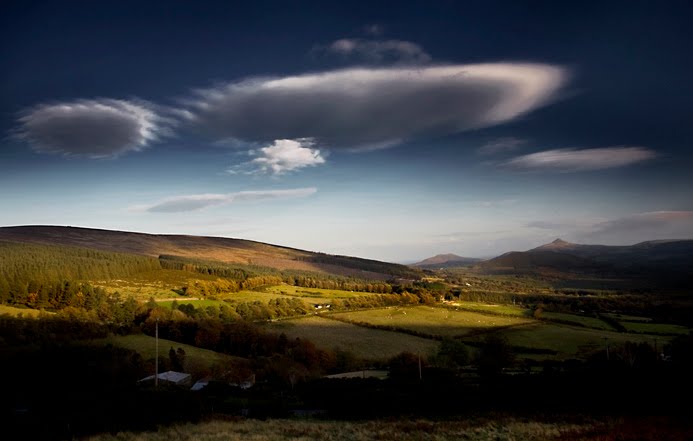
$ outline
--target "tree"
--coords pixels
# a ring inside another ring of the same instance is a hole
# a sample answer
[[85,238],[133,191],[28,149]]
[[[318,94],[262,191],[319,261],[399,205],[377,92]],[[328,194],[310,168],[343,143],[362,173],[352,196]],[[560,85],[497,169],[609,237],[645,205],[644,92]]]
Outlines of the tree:
[[465,344],[460,341],[449,338],[445,338],[440,342],[438,350],[433,360],[434,364],[444,368],[453,369],[468,365],[470,359],[468,350]]
[[477,364],[481,374],[487,376],[491,376],[499,374],[503,368],[510,366],[514,361],[514,355],[505,337],[494,333],[492,334],[487,334],[477,357]]

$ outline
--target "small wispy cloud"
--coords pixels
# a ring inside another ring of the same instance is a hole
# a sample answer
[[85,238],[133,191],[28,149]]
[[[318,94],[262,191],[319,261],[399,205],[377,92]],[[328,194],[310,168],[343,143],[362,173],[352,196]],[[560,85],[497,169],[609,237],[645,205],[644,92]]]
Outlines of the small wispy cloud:
[[485,208],[495,208],[509,206],[513,205],[517,203],[517,199],[503,199],[501,200],[490,200],[478,201],[474,203],[475,206]]
[[[412,42],[400,40],[371,40],[350,38],[345,38],[334,41],[324,49],[329,53],[335,54],[344,58],[355,58],[359,60],[371,63],[394,62],[398,63],[417,64],[427,63],[431,61],[431,56],[419,45]],[[378,28],[371,28],[372,32],[378,30]]]
[[141,150],[149,144],[170,133],[170,128],[174,120],[160,115],[155,105],[142,101],[134,101],[110,99],[94,99],[36,105],[21,112],[15,132],[16,136],[29,144],[34,150],[44,153],[55,153],[69,156],[95,158],[113,158],[128,152]]
[[376,23],[365,25],[362,29],[365,34],[378,37],[384,33],[384,29],[383,25]]
[[526,224],[526,227],[531,228],[547,230],[555,230],[568,227],[575,227],[575,223],[570,223],[558,221],[544,221],[538,220],[540,221],[533,221]]
[[584,149],[555,149],[519,156],[502,163],[503,166],[514,169],[565,172],[572,172],[596,170],[622,167],[650,160],[657,156],[655,152],[643,147],[631,147],[620,146],[615,147]]
[[228,169],[228,173],[237,174],[269,174],[278,175],[308,167],[319,165],[325,163],[325,159],[323,154],[319,149],[313,148],[314,141],[310,139],[299,139],[295,140],[287,139],[280,139],[265,147],[249,152],[256,158]]
[[492,155],[500,153],[507,152],[515,150],[522,145],[526,144],[527,140],[522,139],[513,137],[504,137],[502,138],[498,138],[488,142],[476,150],[479,155]]
[[654,235],[661,237],[667,237],[671,238],[682,237],[693,237],[693,211],[656,211],[635,214],[599,223],[594,226],[592,233],[602,235],[615,234],[634,233],[638,234],[645,233],[649,233],[650,237],[644,235],[642,236],[649,239]]
[[176,196],[164,199],[149,205],[141,205],[130,207],[130,211],[160,213],[173,213],[194,211],[206,208],[229,204],[234,202],[271,200],[292,198],[307,197],[317,192],[317,189],[313,187],[304,188],[277,190],[244,191],[222,194],[200,194]]

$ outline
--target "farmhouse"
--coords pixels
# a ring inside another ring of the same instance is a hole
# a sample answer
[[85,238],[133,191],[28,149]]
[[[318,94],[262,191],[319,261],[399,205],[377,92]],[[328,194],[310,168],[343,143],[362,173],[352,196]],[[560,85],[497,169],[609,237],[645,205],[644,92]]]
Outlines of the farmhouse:
[[[190,374],[180,372],[170,371],[158,374],[158,382],[166,384],[180,386],[190,386],[192,378]],[[142,379],[138,381],[138,384],[146,384],[155,382],[155,375],[151,375]]]

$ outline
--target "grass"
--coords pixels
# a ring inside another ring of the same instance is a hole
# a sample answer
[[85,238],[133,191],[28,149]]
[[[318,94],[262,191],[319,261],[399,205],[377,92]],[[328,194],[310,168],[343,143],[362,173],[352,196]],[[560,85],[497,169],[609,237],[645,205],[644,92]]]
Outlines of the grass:
[[[502,330],[500,332],[507,337],[510,344],[516,346],[556,351],[556,355],[542,355],[538,356],[533,354],[527,358],[543,359],[548,358],[560,360],[572,358],[585,359],[591,354],[604,348],[607,341],[611,349],[622,345],[627,341],[653,343],[655,336],[643,334],[632,334],[592,329],[573,327],[543,322],[538,322],[528,326]],[[475,340],[480,339],[475,336]]]
[[[191,304],[198,308],[210,306],[219,306],[225,304],[225,302],[218,300],[214,300],[202,299],[198,300],[184,299],[179,300],[174,300],[180,305],[187,304]],[[167,300],[165,301],[158,301],[157,305],[164,307],[171,307],[173,303],[173,300]]]
[[93,285],[106,289],[109,292],[119,292],[123,297],[132,296],[138,300],[145,301],[152,297],[156,299],[167,298],[171,298],[179,296],[177,291],[182,287],[191,283],[195,280],[216,280],[218,277],[178,270],[159,269],[140,273],[132,276],[125,280],[120,279],[103,281],[91,281]]
[[22,308],[18,308],[4,305],[0,305],[0,315],[6,314],[17,317],[17,316],[30,317],[38,317],[41,313],[41,311],[34,309]]
[[[207,372],[215,367],[228,366],[232,366],[245,361],[245,359],[224,354],[160,338],[158,355],[168,358],[169,351],[172,346],[176,350],[181,347],[186,353],[186,371],[194,373],[197,372]],[[141,334],[136,335],[118,336],[111,336],[104,339],[92,340],[90,344],[99,345],[105,345],[110,344],[114,346],[133,350],[137,352],[146,360],[155,359],[156,349],[155,338]]]
[[490,304],[475,302],[460,301],[456,302],[449,302],[448,304],[452,307],[462,310],[475,312],[479,312],[491,314],[524,317],[529,315],[529,310],[525,308],[507,305],[495,304]]
[[321,348],[328,349],[339,349],[350,352],[360,358],[375,360],[382,360],[390,358],[404,351],[427,355],[433,352],[439,344],[435,341],[395,332],[365,328],[316,316],[305,318],[281,321],[266,325],[266,329],[276,332],[283,332],[290,338],[298,337],[308,339]]
[[266,288],[265,291],[272,293],[290,296],[296,296],[306,298],[306,301],[310,303],[310,299],[314,299],[319,300],[346,299],[363,296],[374,295],[370,293],[349,291],[332,289],[309,288],[287,285],[280,285]]
[[683,326],[672,324],[652,323],[634,322],[624,321],[620,323],[626,328],[628,332],[657,334],[670,335],[675,335],[688,334],[691,330],[688,328]]
[[390,326],[423,334],[447,337],[463,336],[476,331],[490,330],[494,328],[519,325],[533,322],[532,319],[517,317],[509,317],[485,314],[468,311],[456,311],[444,308],[424,306],[401,308],[395,307],[334,314],[333,316],[339,319],[345,319],[351,322],[361,322],[379,326]]
[[649,322],[653,319],[647,317],[627,315],[620,314],[614,313],[603,313],[602,315],[618,320],[620,322],[626,321],[637,322]]
[[583,326],[589,328],[613,331],[614,328],[599,318],[573,314],[542,311],[541,318],[548,320],[554,320],[563,322],[576,324],[578,326]]
[[156,432],[128,432],[93,436],[87,441],[167,441],[174,439],[209,441],[223,440],[232,441],[277,441],[294,440],[357,441],[378,440],[401,441],[409,440],[432,441],[464,440],[473,441],[512,441],[516,440],[539,441],[565,440],[582,441],[652,441],[664,439],[682,441],[691,438],[691,429],[685,423],[670,417],[643,417],[617,418],[613,417],[587,418],[571,418],[563,421],[556,417],[550,419],[532,419],[503,416],[487,416],[448,421],[411,420],[407,419],[375,421],[332,421],[272,419],[264,420],[240,419],[233,421],[212,421],[195,424],[188,423],[162,427]]

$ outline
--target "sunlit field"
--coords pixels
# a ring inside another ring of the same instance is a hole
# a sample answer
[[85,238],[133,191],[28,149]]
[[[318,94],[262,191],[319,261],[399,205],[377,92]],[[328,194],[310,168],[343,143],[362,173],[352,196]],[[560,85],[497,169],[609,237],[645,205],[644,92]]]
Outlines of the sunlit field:
[[366,323],[371,325],[392,327],[427,335],[445,337],[453,337],[462,336],[470,333],[503,327],[523,325],[532,323],[532,319],[521,317],[509,317],[497,315],[491,315],[468,311],[457,311],[445,308],[422,306],[414,307],[395,307],[335,314],[331,316],[341,320],[346,320],[353,323]]
[[338,349],[351,352],[358,357],[366,359],[379,360],[387,359],[404,351],[426,355],[430,354],[437,348],[438,342],[401,333],[361,327],[317,316],[281,321],[267,325],[266,329],[275,332],[283,332],[291,338],[299,337],[311,340],[319,347],[326,349]]

